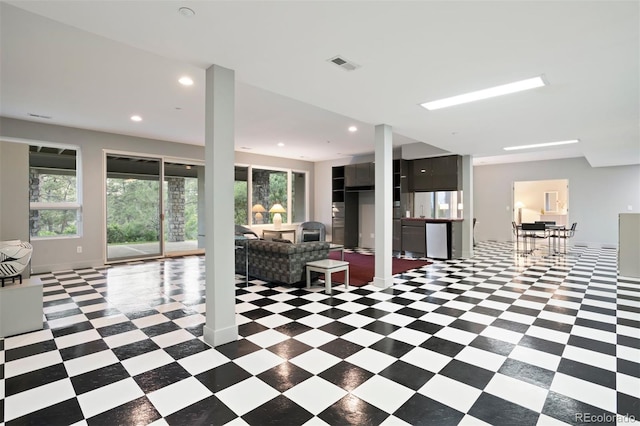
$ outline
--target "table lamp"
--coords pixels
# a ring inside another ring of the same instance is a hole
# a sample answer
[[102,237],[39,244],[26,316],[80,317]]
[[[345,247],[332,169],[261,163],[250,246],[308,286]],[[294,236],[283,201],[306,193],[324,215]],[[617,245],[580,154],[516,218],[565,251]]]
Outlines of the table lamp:
[[286,213],[286,211],[282,205],[278,203],[275,203],[269,211],[271,213],[275,213],[273,219],[274,229],[277,230],[281,230],[282,218],[280,213]]
[[515,208],[519,209],[518,210],[518,224],[522,224],[522,208],[526,206],[521,202],[519,201],[515,203]]
[[263,222],[263,217],[262,213],[266,212],[266,210],[260,203],[256,204],[252,207],[252,212],[255,213],[255,223],[260,224],[264,223]]

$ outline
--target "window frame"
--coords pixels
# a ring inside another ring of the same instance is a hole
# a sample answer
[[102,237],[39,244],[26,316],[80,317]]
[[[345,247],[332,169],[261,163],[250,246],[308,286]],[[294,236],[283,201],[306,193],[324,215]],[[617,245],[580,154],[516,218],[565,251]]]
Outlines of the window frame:
[[[29,227],[29,237],[31,241],[62,239],[73,239],[82,237],[83,233],[83,217],[82,188],[82,171],[81,151],[80,147],[76,145],[71,145],[48,142],[44,143],[40,143],[28,142],[29,149],[33,146],[51,148],[62,150],[66,149],[75,151],[75,161],[76,201],[72,202],[53,202],[29,201],[29,216],[34,211],[45,211],[66,210],[75,211],[76,223],[76,232],[73,234],[67,234],[47,236],[42,236],[32,235],[31,223]],[[28,172],[30,175],[32,169],[38,169],[45,170],[45,168],[32,166],[30,157],[31,153],[29,151]],[[31,199],[31,188],[29,188],[29,199]],[[47,168],[52,171],[57,169]],[[47,173],[53,175],[56,173]]]

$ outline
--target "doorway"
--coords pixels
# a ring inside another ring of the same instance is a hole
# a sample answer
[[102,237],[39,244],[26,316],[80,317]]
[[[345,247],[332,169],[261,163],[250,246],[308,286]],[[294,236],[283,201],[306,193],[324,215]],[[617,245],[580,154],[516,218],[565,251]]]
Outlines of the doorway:
[[105,187],[106,229],[106,263],[199,253],[204,253],[204,230],[198,218],[203,217],[204,199],[199,195],[204,193],[204,166],[180,161],[169,161],[156,157],[109,153],[105,155],[106,171]]
[[568,222],[569,207],[568,203],[569,199],[569,184],[568,179],[557,179],[553,180],[525,181],[514,182],[513,189],[513,221],[518,224],[523,223],[531,223],[537,221],[552,221],[559,225],[567,226]]

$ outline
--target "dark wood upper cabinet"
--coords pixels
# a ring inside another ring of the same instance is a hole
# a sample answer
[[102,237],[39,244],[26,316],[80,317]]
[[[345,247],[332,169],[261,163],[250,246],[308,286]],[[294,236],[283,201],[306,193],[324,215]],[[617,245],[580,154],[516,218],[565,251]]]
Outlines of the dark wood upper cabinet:
[[416,159],[410,162],[410,173],[411,179],[409,183],[409,191],[453,191],[461,189],[462,183],[461,174],[462,170],[461,157],[456,155],[451,156],[435,157]]
[[375,179],[375,174],[374,163],[359,163],[345,166],[345,187],[370,187],[374,185]]

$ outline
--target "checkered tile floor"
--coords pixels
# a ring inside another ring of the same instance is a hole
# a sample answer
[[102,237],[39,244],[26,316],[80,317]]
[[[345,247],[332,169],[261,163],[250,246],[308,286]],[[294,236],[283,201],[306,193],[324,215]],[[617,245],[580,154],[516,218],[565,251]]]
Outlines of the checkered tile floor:
[[245,288],[243,277],[237,277],[237,318],[240,340],[212,349],[201,341],[204,313],[204,262],[201,256],[92,269],[59,272],[43,275],[45,330],[0,340],[0,420],[8,425],[21,424],[157,425],[244,424],[322,425],[355,424],[359,425],[448,424],[540,425],[629,422],[640,417],[640,281],[616,277],[616,250],[574,247],[567,256],[518,258],[509,243],[479,243],[473,259],[438,262],[395,277],[392,289],[335,287],[333,295],[324,295],[324,286],[315,286],[310,291],[255,281]]

